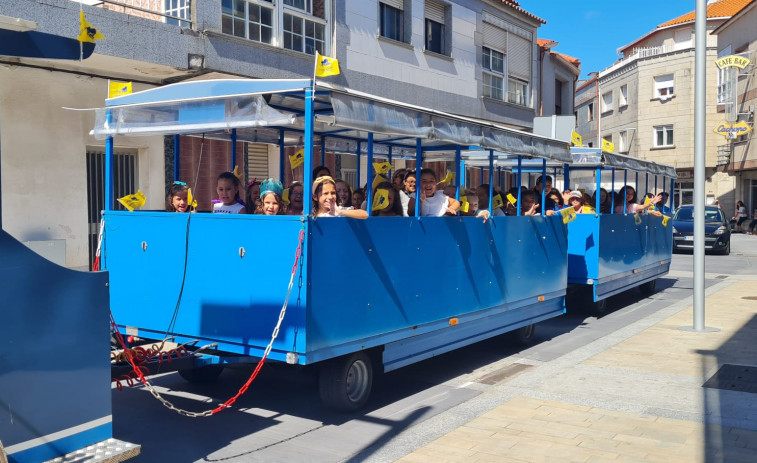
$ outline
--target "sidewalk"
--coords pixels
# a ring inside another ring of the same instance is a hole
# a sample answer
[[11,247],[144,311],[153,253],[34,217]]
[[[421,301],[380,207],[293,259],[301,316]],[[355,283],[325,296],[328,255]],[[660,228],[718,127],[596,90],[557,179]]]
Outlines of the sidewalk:
[[712,461],[757,462],[757,277],[731,277],[708,289],[706,300],[706,325],[720,329],[716,332],[698,333],[679,330],[683,326],[692,326],[693,314],[690,300],[675,304],[611,335],[587,345],[554,361],[523,373],[504,384],[501,391],[511,397],[504,403],[400,459],[404,463],[429,462],[538,462],[542,461],[577,462],[697,462]]

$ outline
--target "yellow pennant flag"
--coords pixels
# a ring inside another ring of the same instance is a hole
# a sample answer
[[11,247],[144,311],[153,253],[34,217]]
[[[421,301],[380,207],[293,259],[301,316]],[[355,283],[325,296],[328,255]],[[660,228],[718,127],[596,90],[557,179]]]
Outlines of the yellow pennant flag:
[[378,185],[383,182],[387,182],[390,181],[381,175],[376,175],[372,184],[372,188],[375,192],[378,188]]
[[508,193],[506,197],[509,203],[513,205],[513,206],[517,203],[517,199],[510,193]]
[[292,170],[293,170],[298,167],[304,163],[304,149],[301,149],[296,152],[293,155],[289,156],[290,163]]
[[373,211],[377,211],[385,209],[389,206],[389,192],[385,189],[377,189],[374,195],[372,209]]
[[603,139],[602,142],[602,150],[609,152],[614,152],[615,148],[613,143],[609,141]]
[[582,211],[582,213],[587,214],[594,214],[595,212],[594,208],[593,208],[589,206],[583,206]]
[[233,170],[233,174],[241,181],[243,173],[239,172],[239,168],[236,164]]
[[496,208],[500,208],[504,206],[504,203],[502,198],[501,195],[498,194],[493,197],[493,209]]
[[105,39],[105,36],[101,33],[91,24],[86,20],[85,16],[83,11],[80,11],[80,32],[78,38],[79,42],[86,42],[93,43],[97,40],[101,39]]
[[665,227],[667,227],[668,222],[670,218],[671,217],[667,216],[663,215],[662,218],[662,225]]
[[467,196],[461,196],[460,199],[460,210],[461,212],[468,213],[469,209],[469,203],[467,200]]
[[450,183],[455,179],[456,175],[456,174],[450,171],[447,171],[446,176],[437,184],[446,184]]
[[195,208],[196,209],[198,204],[195,198],[193,197],[191,188],[189,188],[187,192],[187,203],[191,208]]
[[563,223],[566,224],[576,219],[577,215],[575,209],[572,207],[567,207],[567,208],[560,210],[560,212],[563,218]]
[[583,146],[582,142],[582,138],[580,134],[579,134],[574,130],[573,132],[572,130],[571,140],[572,144],[578,147],[582,147]]
[[110,81],[108,83],[108,98],[112,98],[130,94],[132,93],[132,82]]
[[634,215],[634,221],[637,226],[641,225],[642,221],[641,216],[637,213],[635,214]]
[[121,203],[124,207],[130,211],[134,211],[135,207],[136,208],[142,207],[146,202],[146,198],[142,192],[139,189],[138,192],[134,194],[123,196],[125,197],[118,198],[119,203]]
[[318,77],[323,77],[340,74],[339,64],[337,59],[328,57],[321,55],[316,51],[316,64],[315,75]]
[[290,193],[290,189],[288,188],[286,189],[284,189],[282,193],[282,201],[288,204],[290,203],[290,198],[289,200]]
[[373,165],[374,169],[377,174],[385,174],[390,171],[392,166],[389,162],[384,162],[382,163],[373,163]]

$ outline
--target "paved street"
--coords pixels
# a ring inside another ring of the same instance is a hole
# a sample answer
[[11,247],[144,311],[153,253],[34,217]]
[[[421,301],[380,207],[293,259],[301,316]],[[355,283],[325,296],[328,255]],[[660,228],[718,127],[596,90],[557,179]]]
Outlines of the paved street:
[[[636,290],[611,298],[610,312],[600,318],[574,312],[538,325],[536,345],[521,351],[499,337],[377,378],[372,399],[362,413],[338,416],[321,408],[313,375],[286,368],[266,368],[237,407],[210,418],[183,418],[165,409],[141,387],[113,393],[114,437],[142,445],[142,455],[135,461],[317,461],[431,462],[457,461],[757,461],[757,403],[753,393],[702,386],[722,365],[754,365],[757,352],[757,303],[743,298],[757,296],[757,236],[734,235],[731,256],[706,256],[707,325],[721,329],[713,333],[693,333],[677,329],[691,323],[692,255],[675,255],[670,275],[658,282],[658,292],[645,300]],[[191,385],[172,373],[154,379],[164,394],[183,408],[202,411],[231,396],[251,372],[249,366],[226,370],[217,384]]]

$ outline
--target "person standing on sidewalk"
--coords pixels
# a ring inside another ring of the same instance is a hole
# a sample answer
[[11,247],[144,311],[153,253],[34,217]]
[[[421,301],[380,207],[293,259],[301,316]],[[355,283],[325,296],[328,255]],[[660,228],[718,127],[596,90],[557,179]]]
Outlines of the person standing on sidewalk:
[[746,209],[743,202],[740,199],[736,204],[736,210],[735,215],[732,219],[731,223],[735,223],[735,232],[742,232],[741,224],[747,220],[747,216]]

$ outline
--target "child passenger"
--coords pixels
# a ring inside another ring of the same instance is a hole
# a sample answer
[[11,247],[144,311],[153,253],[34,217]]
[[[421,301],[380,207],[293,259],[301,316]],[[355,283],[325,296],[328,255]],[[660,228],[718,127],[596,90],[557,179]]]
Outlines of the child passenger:
[[286,213],[289,215],[301,215],[303,210],[303,196],[304,188],[301,182],[295,181],[289,188],[289,201],[290,203]]
[[481,217],[485,223],[490,217],[490,212],[485,209],[479,209],[480,205],[478,196],[472,191],[463,193],[468,203],[468,212],[459,211],[461,216]]
[[245,204],[246,212],[249,214],[254,214],[260,202],[261,194],[261,183],[257,179],[253,179],[252,181],[248,183],[246,187]]
[[285,210],[282,198],[283,186],[280,181],[270,178],[263,181],[261,187],[260,185],[261,192],[258,204],[254,214],[271,215],[285,215]]
[[333,179],[329,176],[321,176],[314,180],[313,185],[313,214],[317,217],[335,217],[342,216],[360,219],[364,219],[368,217],[368,213],[361,209],[343,209],[337,205],[337,200],[336,185]]
[[373,205],[374,211],[374,216],[402,216],[402,208],[399,194],[391,182],[382,182],[376,186],[376,191],[385,190],[388,198],[388,206],[381,209],[376,209],[377,205],[377,200],[378,194],[374,199]]
[[217,192],[220,202],[213,205],[213,213],[236,214],[245,214],[245,207],[238,202],[239,198],[239,192],[240,180],[231,172],[222,172],[217,179]]
[[[434,171],[430,169],[421,169],[421,187],[419,191],[421,207],[421,216],[431,216],[438,217],[446,215],[456,215],[459,209],[460,205],[457,200],[450,198],[441,191],[437,190],[437,182],[438,180]],[[409,201],[407,211],[409,216],[414,216],[415,212],[415,201]]]
[[338,205],[344,208],[353,208],[352,197],[352,192],[351,188],[347,182],[340,179],[335,180],[337,196],[337,201]]
[[188,202],[188,193],[189,189],[185,182],[175,182],[169,186],[167,193],[166,204],[166,212],[188,212],[191,208]]

